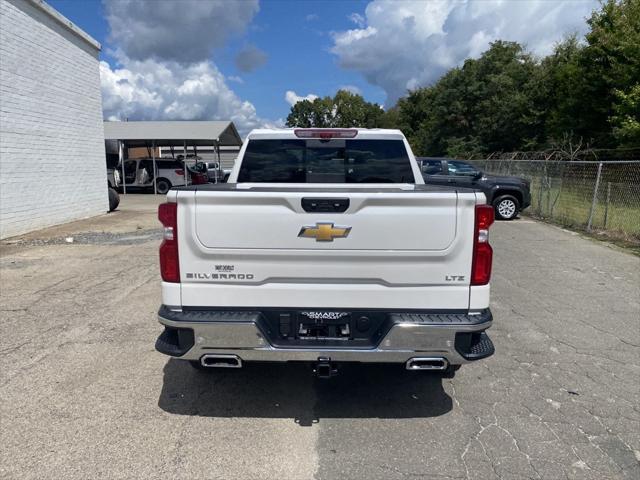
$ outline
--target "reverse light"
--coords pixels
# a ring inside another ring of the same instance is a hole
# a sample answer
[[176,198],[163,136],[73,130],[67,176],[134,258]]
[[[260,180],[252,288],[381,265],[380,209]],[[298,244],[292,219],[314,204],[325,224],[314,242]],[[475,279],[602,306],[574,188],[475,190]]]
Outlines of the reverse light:
[[489,243],[489,227],[493,224],[495,215],[493,207],[486,205],[476,205],[475,210],[475,218],[474,241],[471,280],[471,285],[485,285],[489,283],[491,275],[492,265],[492,248]]
[[162,280],[166,282],[179,283],[180,279],[178,249],[177,222],[177,203],[164,203],[159,205],[158,212],[158,218],[163,226],[163,240],[160,246],[159,252],[160,262],[160,269]]
[[356,129],[295,129],[294,134],[299,138],[306,138],[310,139],[312,138],[327,139],[336,138],[340,139],[349,138],[353,138],[357,136],[358,132]]

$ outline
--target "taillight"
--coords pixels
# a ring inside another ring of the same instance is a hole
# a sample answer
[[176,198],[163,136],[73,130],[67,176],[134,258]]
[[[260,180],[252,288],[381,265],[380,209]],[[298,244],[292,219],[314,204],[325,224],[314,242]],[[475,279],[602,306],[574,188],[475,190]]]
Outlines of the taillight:
[[475,219],[474,242],[471,279],[471,285],[485,285],[489,283],[491,275],[492,263],[492,249],[489,243],[489,228],[494,221],[494,208],[488,205],[477,205],[475,208]]
[[159,205],[158,212],[158,217],[163,226],[163,240],[160,246],[159,252],[160,262],[160,269],[162,280],[166,282],[179,283],[180,279],[178,249],[177,214],[177,203],[165,203]]
[[299,138],[318,138],[322,139],[341,138],[353,138],[357,136],[358,132],[356,129],[295,129],[294,134]]
[[184,174],[184,170],[182,169],[175,169],[175,173],[179,176],[183,176]]

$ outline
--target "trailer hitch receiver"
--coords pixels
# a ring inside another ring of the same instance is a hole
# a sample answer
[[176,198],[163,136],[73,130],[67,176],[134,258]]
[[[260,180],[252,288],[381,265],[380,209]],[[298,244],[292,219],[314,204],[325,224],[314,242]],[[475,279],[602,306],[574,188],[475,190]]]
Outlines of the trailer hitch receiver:
[[313,371],[318,378],[327,379],[333,376],[337,375],[338,371],[337,366],[331,362],[331,359],[327,357],[319,357]]

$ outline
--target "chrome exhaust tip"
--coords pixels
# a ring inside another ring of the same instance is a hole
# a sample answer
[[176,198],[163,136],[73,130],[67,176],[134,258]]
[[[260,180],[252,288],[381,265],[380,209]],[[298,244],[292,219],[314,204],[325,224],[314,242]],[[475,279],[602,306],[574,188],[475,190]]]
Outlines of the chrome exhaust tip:
[[241,358],[236,355],[224,354],[206,354],[201,357],[200,362],[203,367],[212,368],[242,368],[242,362]]
[[439,357],[416,357],[409,359],[406,363],[406,370],[435,370],[440,371],[444,370],[448,367],[449,363],[445,358]]

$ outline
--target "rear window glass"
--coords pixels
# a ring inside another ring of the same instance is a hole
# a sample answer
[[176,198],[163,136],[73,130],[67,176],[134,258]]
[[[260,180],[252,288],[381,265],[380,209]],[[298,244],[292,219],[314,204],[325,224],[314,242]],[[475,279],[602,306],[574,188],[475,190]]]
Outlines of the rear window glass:
[[159,160],[161,161],[156,161],[157,163],[158,168],[163,169],[179,169],[183,168],[183,163],[179,161],[175,160]]
[[326,140],[271,139],[267,140],[250,140],[243,158],[237,182],[272,183],[414,183],[414,178],[406,148],[401,140],[352,140],[336,139]]

